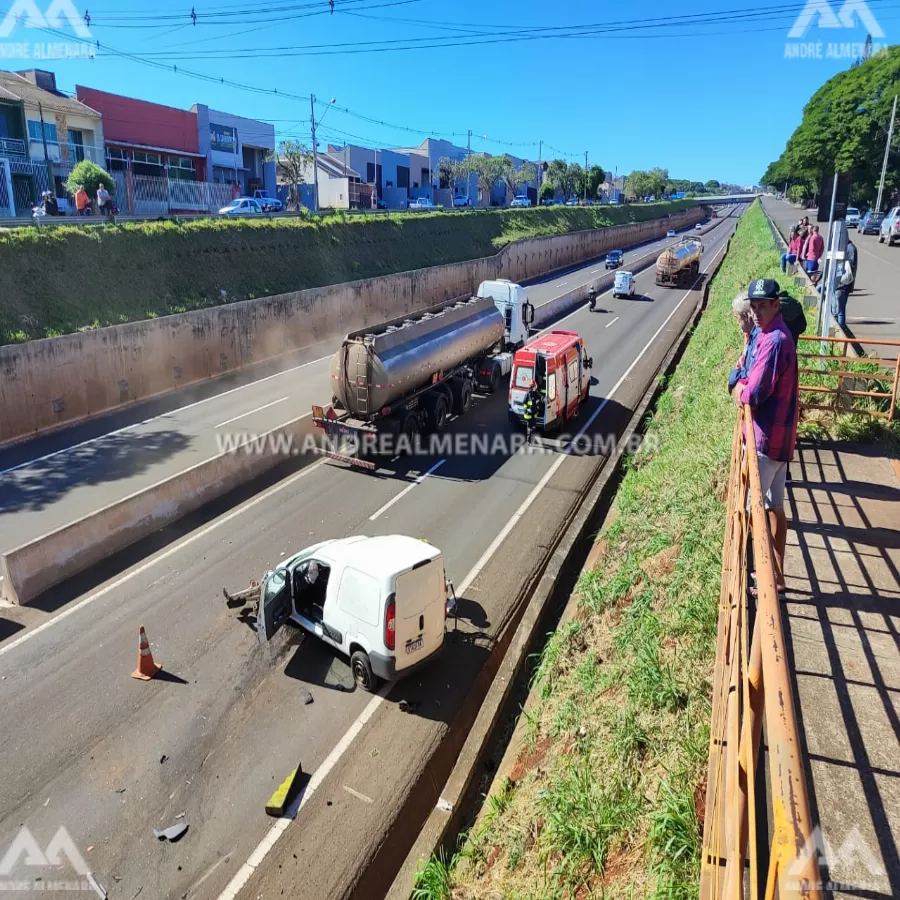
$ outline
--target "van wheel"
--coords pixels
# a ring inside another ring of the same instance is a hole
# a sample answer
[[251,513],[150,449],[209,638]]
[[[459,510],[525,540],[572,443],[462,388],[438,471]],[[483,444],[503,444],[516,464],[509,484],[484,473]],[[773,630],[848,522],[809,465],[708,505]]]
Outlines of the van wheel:
[[370,661],[367,654],[364,651],[358,650],[352,654],[350,662],[354,681],[357,686],[369,692],[375,692],[377,684],[377,679],[372,670]]

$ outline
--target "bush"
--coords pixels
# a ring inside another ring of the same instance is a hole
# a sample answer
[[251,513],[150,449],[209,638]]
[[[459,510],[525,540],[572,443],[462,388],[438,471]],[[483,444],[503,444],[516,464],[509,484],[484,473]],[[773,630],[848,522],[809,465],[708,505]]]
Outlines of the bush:
[[88,160],[83,160],[74,167],[67,180],[66,187],[69,193],[74,194],[80,185],[84,185],[86,191],[92,199],[96,199],[99,185],[103,184],[111,196],[115,196],[116,186],[111,174],[98,165]]

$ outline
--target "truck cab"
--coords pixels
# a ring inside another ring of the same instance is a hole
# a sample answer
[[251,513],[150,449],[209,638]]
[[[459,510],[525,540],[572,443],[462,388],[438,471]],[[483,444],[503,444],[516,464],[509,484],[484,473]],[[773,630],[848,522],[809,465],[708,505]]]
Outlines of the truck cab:
[[349,658],[355,684],[365,690],[376,691],[379,679],[391,681],[409,674],[437,655],[443,647],[447,609],[447,584],[441,551],[425,541],[401,535],[371,537],[357,536],[317,543],[284,561],[262,578],[256,626],[260,643],[268,642],[286,621],[293,622]]
[[506,279],[492,280],[480,283],[477,294],[479,298],[491,298],[504,318],[505,332],[504,338],[507,349],[518,349],[528,340],[530,327],[534,317],[534,307],[528,300],[526,291],[523,287]]
[[583,339],[577,332],[554,330],[534,339],[515,353],[509,393],[508,413],[511,423],[516,424],[524,422],[524,404],[532,381],[535,381],[543,398],[535,425],[544,432],[562,428],[567,421],[577,416],[581,404],[589,397],[590,373],[594,361],[587,355]]

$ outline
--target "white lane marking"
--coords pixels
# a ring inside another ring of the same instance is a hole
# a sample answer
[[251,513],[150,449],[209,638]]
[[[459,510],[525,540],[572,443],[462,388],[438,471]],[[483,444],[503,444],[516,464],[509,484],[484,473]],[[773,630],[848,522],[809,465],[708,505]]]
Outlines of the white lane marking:
[[[169,417],[207,402],[221,398],[241,390],[261,384],[267,381],[298,370],[330,358],[325,356],[257,380],[246,384],[178,408],[158,416],[152,417],[137,423],[117,429],[53,452],[27,461],[0,471],[0,476],[34,464],[100,441],[123,432],[140,427],[150,422]],[[78,426],[77,421],[72,427]]]
[[290,399],[286,396],[258,407],[254,409],[230,418],[223,422],[216,424],[213,428],[219,428],[245,417]]
[[441,459],[426,472],[417,478],[413,483],[408,486],[369,517],[369,521],[374,521],[403,497],[424,481],[428,477],[432,474],[446,462],[446,459]]
[[325,463],[327,459],[321,459],[311,464],[295,475],[242,504],[223,517],[214,521],[203,528],[105,586],[5,646],[0,646],[0,657],[28,641],[98,599],[116,589],[151,567],[171,556],[222,525],[241,515],[247,510],[260,503],[309,474]]
[[557,285],[557,287],[561,287],[569,283],[567,282],[569,281],[562,281],[564,282],[559,282]]
[[609,322],[603,327],[608,328],[614,324],[618,321],[620,317],[618,316],[617,316]]
[[600,271],[599,267],[598,269],[590,270],[590,274],[594,274]]
[[346,785],[343,785],[343,790],[360,800],[368,804],[373,804],[373,799],[361,793]]

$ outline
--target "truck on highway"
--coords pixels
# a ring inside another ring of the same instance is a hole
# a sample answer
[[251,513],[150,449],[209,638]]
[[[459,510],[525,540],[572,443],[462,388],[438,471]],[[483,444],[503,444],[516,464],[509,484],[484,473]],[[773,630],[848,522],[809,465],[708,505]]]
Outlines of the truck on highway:
[[[527,341],[535,310],[523,288],[507,280],[482,281],[476,296],[455,299],[348,334],[329,363],[333,396],[331,406],[313,406],[312,422],[332,439],[370,448],[396,445],[401,435],[410,447],[421,432],[442,430],[452,412],[462,416],[470,407],[474,391],[495,393],[512,368],[513,353]],[[329,456],[373,468],[344,454],[329,452]]]
[[692,282],[699,274],[701,254],[704,250],[704,246],[698,238],[686,236],[678,243],[667,248],[659,255],[656,265],[656,285],[679,286],[683,284]]

